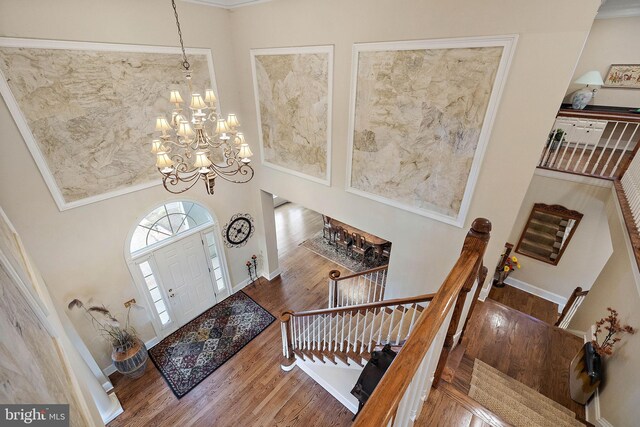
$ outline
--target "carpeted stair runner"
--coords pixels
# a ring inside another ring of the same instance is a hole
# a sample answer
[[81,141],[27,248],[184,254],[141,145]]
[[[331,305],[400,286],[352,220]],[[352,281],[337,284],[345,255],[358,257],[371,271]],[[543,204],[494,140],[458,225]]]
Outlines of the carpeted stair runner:
[[570,410],[479,360],[475,359],[469,396],[515,427],[584,427],[582,423],[575,418],[575,414]]

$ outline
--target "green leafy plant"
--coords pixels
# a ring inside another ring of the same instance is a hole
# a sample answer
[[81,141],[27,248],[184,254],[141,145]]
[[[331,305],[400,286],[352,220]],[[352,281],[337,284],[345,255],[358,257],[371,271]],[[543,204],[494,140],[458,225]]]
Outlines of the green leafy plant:
[[83,310],[88,315],[91,320],[93,325],[104,339],[111,343],[112,346],[117,349],[125,349],[130,347],[137,341],[137,334],[134,328],[130,324],[130,311],[131,307],[129,307],[124,325],[117,320],[105,306],[91,306],[87,307],[83,302],[78,299],[74,299],[68,305],[69,310],[76,308]]

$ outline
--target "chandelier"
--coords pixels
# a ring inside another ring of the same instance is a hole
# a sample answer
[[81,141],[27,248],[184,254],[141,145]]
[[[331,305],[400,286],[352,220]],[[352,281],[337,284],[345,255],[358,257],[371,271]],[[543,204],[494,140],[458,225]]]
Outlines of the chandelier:
[[252,179],[254,172],[250,164],[250,158],[253,154],[242,133],[238,132],[239,122],[235,114],[229,114],[226,119],[218,113],[216,107],[217,100],[213,89],[206,89],[203,95],[193,91],[191,79],[192,75],[185,51],[175,0],[171,0],[173,8],[182,52],[182,65],[189,90],[190,103],[187,108],[179,91],[170,90],[169,102],[175,106],[168,121],[165,115],[156,118],[155,129],[160,135],[152,141],[151,152],[156,155],[156,166],[161,175],[164,188],[171,193],[177,194],[190,190],[201,178],[205,183],[208,194],[213,194],[216,177],[234,183],[246,183]]

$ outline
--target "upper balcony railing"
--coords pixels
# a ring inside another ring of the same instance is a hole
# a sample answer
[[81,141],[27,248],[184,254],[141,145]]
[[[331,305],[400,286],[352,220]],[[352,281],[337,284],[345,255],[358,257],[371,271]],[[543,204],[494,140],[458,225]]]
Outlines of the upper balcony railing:
[[554,170],[593,177],[613,180],[621,178],[640,146],[640,115],[616,111],[582,110],[561,109],[546,141],[538,166],[540,168]]

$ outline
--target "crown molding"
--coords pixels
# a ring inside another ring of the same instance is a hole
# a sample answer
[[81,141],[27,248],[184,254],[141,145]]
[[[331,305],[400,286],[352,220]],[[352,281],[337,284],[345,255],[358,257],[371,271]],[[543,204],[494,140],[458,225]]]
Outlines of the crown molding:
[[608,3],[604,3],[594,19],[607,19],[640,16],[640,5],[628,6],[617,6],[607,7]]
[[272,0],[181,0],[184,2],[216,7],[228,9],[231,9],[248,6],[271,1]]

